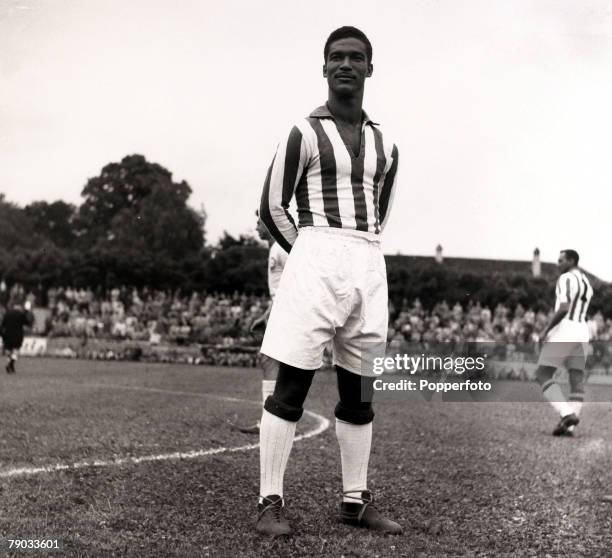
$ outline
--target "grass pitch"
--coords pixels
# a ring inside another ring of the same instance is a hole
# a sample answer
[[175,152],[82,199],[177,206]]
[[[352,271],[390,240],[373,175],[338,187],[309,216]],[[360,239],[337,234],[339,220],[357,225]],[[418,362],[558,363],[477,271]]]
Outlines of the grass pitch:
[[[560,439],[549,436],[556,419],[548,405],[535,403],[504,404],[428,402],[378,404],[370,469],[371,488],[379,498],[380,508],[405,526],[402,537],[379,536],[337,524],[335,516],[341,486],[339,452],[333,431],[333,409],[337,398],[334,374],[318,373],[306,407],[332,420],[332,429],[295,444],[286,475],[285,496],[296,534],[292,539],[272,541],[257,536],[253,529],[258,488],[258,450],[206,452],[254,445],[258,439],[233,430],[227,420],[249,423],[259,416],[260,376],[257,370],[56,360],[23,359],[15,376],[0,375],[0,538],[63,538],[65,556],[354,556],[609,556],[612,551],[612,505],[600,498],[612,492],[612,404],[587,404],[575,439]],[[588,386],[587,397],[611,401],[610,388]],[[538,386],[517,383],[515,388],[524,392],[524,401],[538,399]],[[321,426],[316,417],[305,417],[297,427],[300,435]],[[67,470],[45,471],[58,466]],[[0,554],[10,555],[4,546]]]

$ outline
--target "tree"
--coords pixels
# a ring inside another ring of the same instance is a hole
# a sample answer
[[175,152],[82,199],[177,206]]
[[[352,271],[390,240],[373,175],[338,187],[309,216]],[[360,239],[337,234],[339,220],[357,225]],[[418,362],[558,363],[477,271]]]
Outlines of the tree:
[[593,298],[590,307],[589,314],[592,314],[600,310],[605,317],[612,318],[612,283],[602,283],[596,288],[594,290]]
[[260,294],[267,293],[267,247],[252,236],[242,235],[236,238],[225,232],[213,249],[212,256],[208,261],[205,269],[206,285],[209,290],[230,293],[235,291]]
[[[173,182],[171,172],[158,164],[148,162],[143,155],[131,155],[123,158],[120,163],[109,163],[102,170],[100,175],[89,179],[82,192],[83,202],[79,209],[76,226],[81,246],[90,246],[102,239],[111,237],[113,233],[112,229],[113,221],[123,212],[123,221],[131,215],[135,217],[140,213],[142,203],[153,194],[156,201],[172,202],[172,208],[186,207],[187,201],[192,192],[190,187],[185,181]],[[182,223],[177,218],[176,223],[178,229]],[[161,205],[155,210],[164,210]],[[203,244],[203,228],[201,234]]]
[[224,231],[223,236],[218,240],[217,250],[226,250],[232,247],[237,246],[263,247],[264,246],[261,242],[251,235],[242,234],[237,238],[234,237],[226,231]]
[[204,218],[194,210],[186,205],[184,200],[176,195],[167,184],[155,184],[147,197],[134,207],[121,210],[111,221],[107,237],[100,240],[102,244],[110,248],[148,253],[157,260],[163,261],[183,259],[191,254],[200,252],[204,244],[203,234]]
[[15,204],[6,201],[4,194],[0,193],[0,249],[9,253],[16,249],[31,249],[37,247],[41,244],[41,239],[35,232],[32,222],[22,209]]
[[68,248],[73,244],[75,236],[74,234],[73,223],[76,212],[76,207],[61,200],[50,203],[43,201],[35,201],[25,207],[24,212],[31,222],[37,234],[41,236],[60,248]]
[[204,278],[200,272],[207,254],[204,250],[204,234],[205,214],[186,205],[192,190],[186,182],[173,182],[171,173],[160,165],[148,162],[142,155],[132,155],[123,158],[120,163],[110,163],[103,168],[100,176],[89,179],[82,193],[84,200],[78,211],[76,220],[77,238],[75,244],[84,254],[88,269],[100,269],[98,280],[107,286],[118,283],[165,288],[185,287],[186,283],[200,289],[194,282]]

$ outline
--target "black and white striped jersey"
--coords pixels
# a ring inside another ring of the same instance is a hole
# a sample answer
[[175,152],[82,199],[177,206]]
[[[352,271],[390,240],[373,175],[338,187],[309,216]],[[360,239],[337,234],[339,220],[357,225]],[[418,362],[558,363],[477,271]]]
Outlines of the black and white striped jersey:
[[297,226],[288,210],[291,200],[295,197],[298,216],[298,227],[332,227],[356,230],[377,235],[383,230],[389,215],[397,179],[398,161],[398,148],[385,139],[377,124],[363,114],[360,152],[356,155],[341,137],[332,114],[325,105],[316,109],[305,119],[297,123],[279,145],[266,177],[260,208],[260,216],[272,236],[286,251],[290,250],[297,237]]
[[585,322],[589,304],[593,294],[593,290],[587,277],[581,270],[575,268],[560,275],[557,281],[556,290],[556,294],[555,311],[559,309],[560,305],[564,303],[568,304],[569,308],[565,318],[577,322]]

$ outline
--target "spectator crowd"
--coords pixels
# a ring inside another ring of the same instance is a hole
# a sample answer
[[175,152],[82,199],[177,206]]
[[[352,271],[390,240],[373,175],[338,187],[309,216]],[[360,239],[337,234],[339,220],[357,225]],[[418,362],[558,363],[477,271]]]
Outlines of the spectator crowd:
[[[90,289],[52,288],[43,293],[25,292],[22,286],[14,285],[9,292],[2,282],[0,286],[0,305],[11,299],[29,300],[32,306],[45,309],[38,332],[50,338],[78,338],[85,345],[88,340],[127,341],[144,344],[182,347],[200,345],[202,363],[228,365],[249,364],[255,361],[254,350],[260,345],[263,332],[261,328],[251,331],[252,323],[263,314],[269,303],[268,297],[235,293],[231,295],[226,294],[166,292],[147,289],[115,288],[106,292],[95,292]],[[501,346],[521,347],[525,352],[534,352],[551,314],[524,308],[520,304],[512,309],[500,303],[493,309],[474,302],[466,307],[441,301],[428,310],[417,300],[404,300],[397,306],[390,303],[389,341],[426,344],[436,343],[493,342]],[[590,317],[591,340],[606,341],[612,340],[612,320],[598,313]]]
[[258,334],[249,333],[251,323],[263,313],[269,303],[267,297],[250,296],[236,293],[232,296],[193,293],[188,295],[158,291],[116,288],[98,297],[90,290],[82,289],[49,289],[47,296],[47,307],[49,311],[46,334],[52,337],[62,337],[66,336],[169,343],[178,345],[195,344],[206,344],[226,346],[252,346],[258,343]]
[[[522,345],[540,342],[539,336],[551,319],[552,312],[538,312],[523,308],[519,303],[513,310],[500,303],[493,309],[482,306],[477,302],[465,308],[458,304],[450,305],[443,301],[438,303],[430,310],[425,310],[418,299],[410,303],[405,300],[397,312],[391,305],[389,339],[413,342],[491,342]],[[610,340],[612,336],[612,319],[604,319],[602,313],[596,313],[588,322],[592,340]]]

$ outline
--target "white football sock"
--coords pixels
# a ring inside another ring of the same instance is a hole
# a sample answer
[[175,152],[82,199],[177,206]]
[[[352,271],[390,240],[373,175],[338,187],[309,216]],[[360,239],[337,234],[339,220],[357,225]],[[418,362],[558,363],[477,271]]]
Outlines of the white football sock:
[[[578,416],[580,415],[580,411],[582,411],[582,399],[574,399],[575,395],[573,393],[570,397],[569,404],[571,405],[575,415]],[[575,431],[574,430],[575,426],[572,423],[572,425],[567,427],[567,429],[571,432]]]
[[285,420],[264,410],[260,425],[260,503],[266,497],[272,495],[283,496],[283,482],[284,474],[293,443],[297,423]]
[[343,492],[356,492],[348,496],[343,496],[343,501],[355,503],[359,501],[349,496],[358,496],[357,491],[367,490],[367,476],[372,436],[372,422],[362,425],[357,425],[336,419],[336,433],[340,448],[342,470]]
[[583,394],[575,395],[577,394],[571,394],[569,399],[570,399],[569,403],[572,407],[574,413],[575,415],[579,416],[583,406]]
[[544,384],[543,389],[543,397],[552,405],[554,409],[560,413],[561,417],[563,417],[573,413],[572,405],[566,401],[560,386],[557,382],[551,381]]
[[264,405],[268,396],[272,395],[274,391],[276,382],[275,380],[262,380],[262,397]]
[[[571,394],[569,403],[572,407],[574,414],[579,416],[583,406],[583,402],[582,400],[583,394],[578,395],[574,394]],[[573,432],[575,428],[574,424],[568,427],[569,432]]]

